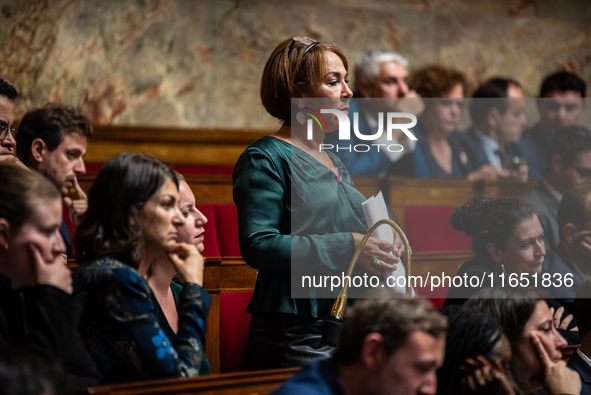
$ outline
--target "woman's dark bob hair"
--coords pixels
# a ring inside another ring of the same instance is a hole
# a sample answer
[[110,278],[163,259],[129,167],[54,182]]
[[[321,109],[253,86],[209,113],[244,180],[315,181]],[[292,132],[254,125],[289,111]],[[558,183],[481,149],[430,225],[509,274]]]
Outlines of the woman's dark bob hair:
[[76,231],[74,239],[74,244],[77,254],[83,262],[109,256],[119,260],[135,268],[139,265],[140,258],[139,254],[141,235],[141,227],[139,219],[139,214],[144,205],[156,191],[160,189],[167,179],[172,179],[178,189],[178,182],[172,170],[161,160],[139,153],[127,152],[114,157],[108,160],[98,174],[88,194],[88,209]]

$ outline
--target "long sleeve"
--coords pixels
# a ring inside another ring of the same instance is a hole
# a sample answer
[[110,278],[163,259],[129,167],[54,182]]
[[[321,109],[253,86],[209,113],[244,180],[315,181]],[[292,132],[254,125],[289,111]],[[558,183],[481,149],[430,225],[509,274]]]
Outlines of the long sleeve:
[[[329,169],[313,169],[303,166],[292,166],[284,160],[273,158],[273,152],[251,147],[239,160],[234,173],[234,199],[238,208],[240,245],[242,256],[249,265],[256,269],[273,272],[286,272],[296,270],[307,270],[319,264],[334,269],[346,267],[354,251],[354,242],[351,232],[366,232],[365,225],[360,220],[362,216],[360,204],[364,197],[354,189],[348,175],[340,184]],[[356,193],[358,201],[352,202],[351,193]],[[353,210],[359,210],[351,215]]]
[[[294,288],[298,276],[311,275],[339,275],[347,268],[356,247],[351,232],[365,233],[367,229],[360,203],[366,200],[355,188],[348,172],[336,156],[329,154],[339,175],[322,165],[304,152],[287,143],[272,137],[267,137],[257,141],[242,154],[234,170],[234,198],[238,211],[240,248],[243,257],[248,264],[260,271],[248,312],[280,312],[315,317],[330,312],[330,299],[334,297],[333,291],[325,289],[310,289]],[[306,300],[292,298],[293,294]]]
[[162,378],[196,376],[203,356],[207,314],[211,303],[211,298],[205,289],[196,284],[189,283],[185,285],[179,300],[179,328],[176,338],[172,341],[165,335],[158,321],[157,302],[147,282],[134,270],[122,263],[105,258],[78,269],[74,277],[75,292],[84,302],[84,311],[81,323],[82,335],[96,362],[102,377],[102,383]]
[[0,275],[0,345],[10,346],[16,350],[26,350],[52,365],[56,364],[62,367],[65,374],[65,384],[68,391],[98,384],[98,374],[94,364],[86,350],[77,331],[77,327],[81,309],[74,297],[58,288],[48,285],[40,285],[22,288],[19,293],[11,289],[9,280]]

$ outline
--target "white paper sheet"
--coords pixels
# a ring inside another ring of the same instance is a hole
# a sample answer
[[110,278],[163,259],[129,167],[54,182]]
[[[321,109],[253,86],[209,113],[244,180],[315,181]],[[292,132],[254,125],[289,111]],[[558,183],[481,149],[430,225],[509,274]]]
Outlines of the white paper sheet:
[[[361,204],[362,206],[368,228],[381,219],[389,219],[387,207],[384,200],[381,190],[375,197],[371,197]],[[377,228],[373,234],[373,236],[393,244],[394,238],[393,230],[388,224],[382,224]],[[387,278],[391,276],[395,279],[400,276],[405,277],[406,273],[404,266],[402,262],[396,263],[396,270],[386,273]],[[397,286],[395,281],[390,280],[391,284],[394,284],[393,289],[401,293],[406,293],[406,288]],[[411,294],[414,298],[414,289]]]

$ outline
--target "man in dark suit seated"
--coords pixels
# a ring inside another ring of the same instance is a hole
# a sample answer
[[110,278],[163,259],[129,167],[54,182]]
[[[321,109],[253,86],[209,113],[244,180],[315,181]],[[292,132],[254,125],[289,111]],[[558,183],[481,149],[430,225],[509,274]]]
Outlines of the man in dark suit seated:
[[552,274],[552,286],[562,282],[562,286],[547,288],[550,293],[561,302],[568,312],[572,312],[572,305],[576,290],[585,276],[591,273],[591,183],[585,183],[573,187],[566,192],[559,205],[557,218],[560,231],[560,244],[552,251],[546,255],[543,265],[541,279],[547,273]]
[[472,162],[475,168],[485,165],[491,165],[496,168],[498,178],[511,178],[526,182],[528,169],[526,164],[520,163],[518,157],[508,156],[507,147],[519,141],[527,122],[525,114],[525,102],[523,92],[518,81],[506,78],[492,78],[485,82],[474,92],[470,105],[470,114],[473,124],[465,133],[459,133],[458,136],[463,145],[467,161]]
[[574,302],[574,312],[575,320],[577,320],[581,339],[581,345],[578,350],[574,353],[567,366],[580,374],[581,379],[582,389],[580,394],[585,395],[591,395],[591,303],[591,277],[586,277],[577,291],[576,298]]
[[545,233],[546,250],[554,249],[559,242],[559,227],[557,219],[558,207],[563,194],[571,187],[586,182],[591,182],[591,131],[583,127],[577,126],[571,126],[559,130],[551,141],[548,159],[548,169],[545,177],[539,185],[523,196],[536,210]]
[[318,394],[349,395],[379,394],[398,395],[435,394],[437,387],[437,379],[436,372],[443,362],[447,329],[447,321],[427,300],[394,298],[386,292],[378,298],[370,298],[361,300],[356,303],[345,319],[339,346],[332,358],[314,362],[297,373],[273,393],[277,395],[299,394],[314,395]]
[[574,74],[565,71],[561,71],[546,77],[542,84],[538,101],[538,109],[540,116],[540,123],[525,131],[516,148],[517,155],[526,158],[529,169],[529,180],[541,179],[546,171],[546,159],[548,150],[551,146],[550,141],[559,128],[569,126],[576,125],[584,112],[586,89],[586,82]]

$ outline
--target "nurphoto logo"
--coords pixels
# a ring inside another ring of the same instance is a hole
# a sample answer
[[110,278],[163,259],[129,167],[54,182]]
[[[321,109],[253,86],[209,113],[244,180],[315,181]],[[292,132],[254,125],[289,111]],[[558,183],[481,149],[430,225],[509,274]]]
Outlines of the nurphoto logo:
[[[385,132],[386,142],[398,141],[392,136],[394,130],[400,130],[411,140],[418,140],[409,129],[413,127],[417,124],[417,120],[416,116],[410,113],[398,112],[387,112],[385,116],[383,112],[378,113],[378,129],[372,134],[359,130],[359,112],[353,112],[353,133],[359,140],[371,142],[380,140],[380,143],[356,144],[343,145],[325,144],[320,144],[319,151],[327,150],[364,152],[368,152],[374,147],[378,152],[382,149],[386,149],[391,152],[400,152],[404,149],[402,145],[396,143],[386,144],[382,136]],[[336,116],[339,124],[338,131],[338,136],[340,141],[351,141],[351,123],[348,115],[344,111],[333,109],[321,109],[319,113],[314,110],[314,114],[306,114],[312,117],[307,119],[307,139],[312,141],[313,135],[313,119],[323,131],[327,124],[324,118],[321,114],[332,114]],[[410,122],[400,123],[405,120],[410,120]]]

